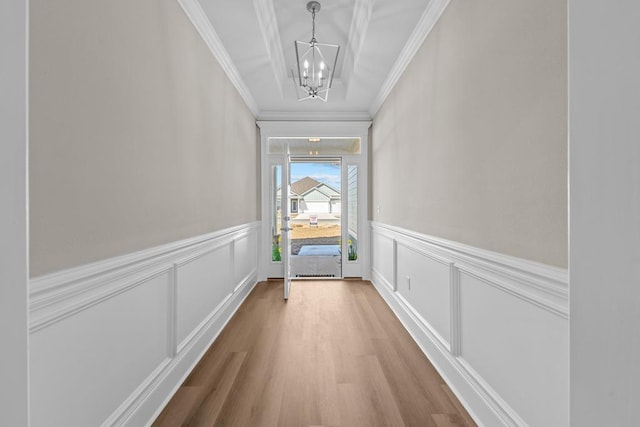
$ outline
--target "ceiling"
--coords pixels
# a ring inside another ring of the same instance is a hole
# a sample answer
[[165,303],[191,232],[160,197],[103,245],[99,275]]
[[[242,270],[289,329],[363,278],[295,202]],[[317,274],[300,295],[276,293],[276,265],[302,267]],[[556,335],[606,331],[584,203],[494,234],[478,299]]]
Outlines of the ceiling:
[[373,116],[450,0],[321,0],[321,10],[316,13],[316,37],[319,43],[340,44],[340,52],[328,101],[312,100],[298,101],[291,73],[295,66],[294,40],[308,41],[311,37],[311,15],[306,8],[307,0],[179,0],[183,7],[253,112],[259,120],[313,120],[368,120]]

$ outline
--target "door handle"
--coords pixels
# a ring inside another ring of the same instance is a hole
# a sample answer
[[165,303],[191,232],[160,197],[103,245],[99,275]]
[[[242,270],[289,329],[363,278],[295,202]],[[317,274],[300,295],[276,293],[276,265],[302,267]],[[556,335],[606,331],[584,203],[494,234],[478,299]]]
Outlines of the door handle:
[[280,231],[286,232],[287,231],[291,231],[294,229],[292,228],[287,227],[283,227],[279,229],[281,230]]

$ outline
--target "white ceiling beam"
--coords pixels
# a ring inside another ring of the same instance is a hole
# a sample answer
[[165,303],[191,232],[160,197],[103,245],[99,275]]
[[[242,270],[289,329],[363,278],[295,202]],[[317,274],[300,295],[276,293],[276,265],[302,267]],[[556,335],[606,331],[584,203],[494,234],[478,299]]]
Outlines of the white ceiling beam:
[[284,98],[284,84],[288,79],[288,74],[283,51],[274,5],[272,0],[254,0],[254,6],[262,35],[274,74],[276,83],[281,96]]
[[346,48],[344,55],[341,77],[344,83],[345,89],[348,93],[351,78],[354,73],[360,53],[362,49],[373,10],[375,2],[375,0],[356,0]]

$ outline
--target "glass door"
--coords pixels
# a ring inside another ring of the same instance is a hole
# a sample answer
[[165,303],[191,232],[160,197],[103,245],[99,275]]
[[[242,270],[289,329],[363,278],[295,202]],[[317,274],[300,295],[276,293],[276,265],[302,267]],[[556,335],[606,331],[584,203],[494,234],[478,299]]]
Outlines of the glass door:
[[272,174],[273,201],[272,236],[272,262],[281,262],[283,267],[284,299],[289,299],[292,280],[306,278],[342,278],[343,241],[342,190],[342,163],[340,158],[293,158],[288,154],[283,154],[281,163],[273,165]]
[[280,229],[284,249],[282,258],[284,270],[284,299],[288,301],[291,285],[291,233],[292,229],[291,224],[291,209],[290,198],[291,192],[290,175],[290,158],[288,153],[284,155],[282,171],[282,181],[285,185],[282,186],[281,196],[282,206],[281,210],[283,214]]
[[289,166],[289,156],[285,154],[273,159],[269,165],[268,189],[269,211],[269,250],[270,260],[268,272],[268,278],[275,278],[282,277],[284,282],[284,300],[288,299],[291,286],[290,262],[291,244],[291,230],[290,226],[291,214],[289,207],[290,203]]

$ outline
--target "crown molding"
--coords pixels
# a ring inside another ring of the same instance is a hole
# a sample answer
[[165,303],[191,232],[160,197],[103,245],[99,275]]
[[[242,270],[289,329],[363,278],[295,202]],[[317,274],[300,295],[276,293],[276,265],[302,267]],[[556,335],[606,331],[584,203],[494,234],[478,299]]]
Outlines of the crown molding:
[[440,18],[442,14],[451,0],[431,0],[400,54],[378,94],[374,100],[369,111],[370,116],[374,117],[395,85],[398,81],[413,58]]
[[259,25],[268,55],[276,78],[274,79],[277,85],[281,96],[284,97],[284,90],[283,86],[289,77],[283,52],[273,0],[254,0],[253,2]]
[[187,16],[203,39],[206,44],[225,72],[228,77],[243,99],[254,116],[258,115],[259,109],[257,104],[232,61],[229,55],[215,31],[200,4],[197,0],[177,0],[180,5]]
[[279,111],[261,111],[258,115],[257,120],[262,121],[370,121],[371,118],[368,112],[323,112]]
[[354,11],[349,32],[347,46],[345,51],[341,76],[346,90],[348,90],[350,80],[355,70],[357,62],[359,57],[372,15],[375,0],[356,0]]

